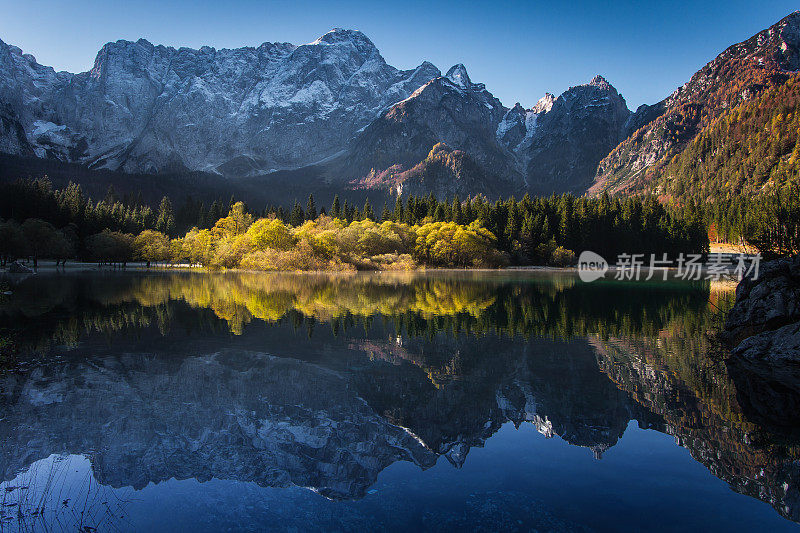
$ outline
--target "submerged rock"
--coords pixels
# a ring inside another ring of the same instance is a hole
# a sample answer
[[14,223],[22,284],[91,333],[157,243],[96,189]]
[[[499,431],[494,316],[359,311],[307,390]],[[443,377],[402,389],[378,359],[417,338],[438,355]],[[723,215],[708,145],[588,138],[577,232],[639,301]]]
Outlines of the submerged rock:
[[[783,423],[796,427],[800,426],[800,359],[800,321],[779,328],[754,335],[744,340],[732,350],[730,365],[734,374],[744,378],[750,384],[740,389],[753,391],[744,400],[755,407],[757,403],[764,404],[756,409],[774,424],[784,425]],[[771,411],[772,416],[764,414]],[[750,376],[742,376],[743,372]]]
[[8,271],[9,273],[20,274],[26,274],[34,272],[29,268],[23,265],[16,261],[9,264]]
[[726,320],[725,330],[719,337],[732,349],[728,364],[732,376],[737,385],[739,400],[744,410],[763,424],[795,433],[800,423],[800,326],[800,256],[790,259],[775,260],[764,264],[760,275],[756,280],[744,279],[736,289],[736,301]]

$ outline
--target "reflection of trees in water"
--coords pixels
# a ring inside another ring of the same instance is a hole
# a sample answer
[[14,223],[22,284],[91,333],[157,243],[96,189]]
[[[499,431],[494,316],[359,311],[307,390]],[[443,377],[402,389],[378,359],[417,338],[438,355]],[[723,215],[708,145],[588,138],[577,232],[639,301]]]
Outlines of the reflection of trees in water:
[[128,501],[125,492],[114,490],[95,481],[86,458],[78,456],[64,456],[52,455],[46,459],[34,462],[29,468],[11,480],[0,483],[0,530],[8,528],[14,531],[121,531],[131,527],[125,516]]
[[316,324],[327,323],[335,334],[357,327],[367,327],[371,319],[378,318],[391,323],[398,335],[433,336],[440,332],[483,334],[490,332],[568,338],[576,336],[633,334],[654,335],[677,319],[697,325],[707,319],[708,285],[680,283],[579,283],[573,275],[527,277],[505,273],[432,273],[331,274],[243,273],[150,273],[103,275],[41,276],[20,282],[9,301],[0,304],[0,323],[17,330],[20,343],[30,348],[44,349],[51,344],[75,346],[85,331],[110,334],[154,327],[165,335],[175,321],[196,321],[199,326],[217,328],[221,319],[232,333],[239,335],[254,319],[270,323],[287,320],[312,332]]
[[678,322],[655,338],[641,337],[594,338],[589,340],[596,350],[599,366],[620,389],[628,393],[633,400],[664,419],[666,432],[674,435],[678,444],[688,449],[694,458],[703,464],[717,477],[724,480],[736,491],[769,502],[781,515],[800,522],[800,444],[796,436],[787,436],[781,429],[765,425],[751,416],[740,403],[741,381],[735,382],[724,359],[724,354],[710,336],[699,334]]
[[[751,419],[738,402],[739,383],[732,380],[706,332],[715,327],[731,293],[704,285],[636,284],[579,284],[570,277],[548,279],[435,273],[398,275],[140,274],[129,276],[55,278],[64,287],[49,292],[46,276],[15,290],[15,299],[37,294],[45,301],[3,306],[3,321],[17,320],[50,342],[57,327],[74,332],[75,343],[87,329],[115,337],[117,332],[148,330],[154,336],[177,339],[150,352],[137,340],[93,357],[88,348],[52,364],[49,377],[44,364],[7,380],[4,408],[25,429],[6,433],[6,467],[30,460],[14,451],[40,447],[39,458],[55,451],[96,449],[93,438],[118,443],[92,459],[102,482],[139,485],[176,475],[257,480],[259,484],[284,486],[288,481],[322,488],[335,497],[361,497],[383,468],[396,460],[412,460],[424,468],[442,454],[455,465],[462,465],[471,447],[482,445],[504,423],[533,423],[540,432],[600,452],[616,444],[631,420],[672,435],[712,472],[740,492],[768,501],[785,516],[798,520],[796,442]],[[215,346],[188,347],[191,329],[209,331],[223,340]],[[34,405],[20,392],[29,388],[40,394],[64,394],[65,401]],[[345,444],[359,451],[351,461],[338,455]],[[245,328],[253,320],[270,321],[270,327]],[[235,353],[250,338],[248,357]],[[302,441],[303,436],[326,443],[322,448]],[[295,408],[315,402],[316,410]],[[349,467],[331,472],[327,464]],[[203,438],[200,452],[191,446]]]
[[244,325],[255,319],[271,322],[279,320],[292,311],[326,322],[350,315],[361,317],[377,315],[392,316],[412,312],[428,318],[462,313],[478,315],[493,303],[494,299],[491,293],[476,283],[465,283],[436,279],[416,278],[411,275],[305,275],[283,274],[272,275],[246,274],[153,277],[141,279],[130,296],[141,305],[148,306],[172,300],[183,300],[193,307],[212,309],[218,317],[226,319],[233,333],[240,334]]

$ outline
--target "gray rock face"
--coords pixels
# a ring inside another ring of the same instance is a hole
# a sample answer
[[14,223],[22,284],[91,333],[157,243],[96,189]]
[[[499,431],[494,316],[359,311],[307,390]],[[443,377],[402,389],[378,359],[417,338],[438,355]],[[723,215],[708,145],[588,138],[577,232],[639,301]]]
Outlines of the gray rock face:
[[357,139],[349,155],[345,166],[354,170],[357,175],[365,175],[371,171],[382,172],[397,164],[400,171],[409,169],[424,160],[434,146],[441,142],[451,148],[465,152],[484,169],[506,182],[505,188],[523,187],[524,180],[515,163],[514,155],[498,141],[496,131],[507,110],[482,84],[471,81],[464,66],[459,64],[452,67],[445,76],[435,78],[421,87],[408,98],[396,104],[371,124]]
[[776,329],[760,333],[747,338],[732,350],[734,356],[742,358],[767,370],[770,375],[777,380],[795,384],[800,390],[800,321]]
[[746,338],[764,332],[769,332],[788,324],[800,321],[800,258],[778,260],[762,264],[757,280],[746,278],[741,281],[736,290],[736,302],[727,317],[723,336],[728,343],[734,346],[738,345]]
[[721,338],[732,347],[729,363],[742,389],[751,392],[742,396],[742,400],[753,412],[773,425],[795,431],[800,423],[798,412],[800,393],[800,257],[765,263],[757,280],[745,279],[737,287],[735,304],[728,316]]
[[[480,84],[472,83],[463,65],[456,65],[443,77],[431,81],[406,100],[397,104],[359,136],[348,164],[362,175],[373,170],[379,173],[397,164],[400,172],[419,163],[436,143],[444,142],[451,148],[465,152],[481,166],[485,175],[482,181],[507,194],[529,191],[543,193],[585,190],[591,182],[597,165],[626,135],[628,121],[631,115],[621,95],[601,76],[595,77],[589,84],[573,87],[557,98],[548,92],[532,109],[525,109],[519,103],[510,109],[504,107]],[[442,192],[450,195],[462,192],[455,180],[451,188]],[[470,192],[482,192],[479,188]]]
[[514,153],[517,166],[526,179],[526,190],[544,195],[553,192],[584,192],[591,182],[598,164],[629,132],[632,115],[623,98],[603,77],[598,75],[587,84],[570,88],[558,97],[547,92],[532,109],[525,109],[518,104],[507,112],[497,129],[498,141]]
[[574,191],[583,193],[591,182],[598,164],[624,137],[627,122],[631,114],[622,96],[601,76],[595,76],[589,84],[572,87],[549,105],[550,110],[543,106],[538,114],[534,111],[536,118],[533,126],[528,133],[529,140],[522,142],[517,148],[520,160],[525,169],[529,190],[542,193]]
[[528,129],[526,124],[527,120],[528,111],[518,102],[507,112],[498,126],[497,133],[498,141],[505,146],[512,149],[517,147],[525,137]]
[[497,137],[500,142],[509,149],[517,152],[530,147],[531,140],[537,131],[537,119],[550,111],[556,101],[556,97],[550,93],[546,93],[532,109],[525,109],[518,103],[507,112],[497,129]]
[[75,75],[39,65],[33,57],[0,41],[0,150],[8,153],[52,158],[128,172],[157,172],[187,169],[242,176],[311,164],[342,151],[352,136],[376,117],[383,108],[405,98],[440,72],[427,61],[414,70],[402,71],[387,64],[371,41],[360,32],[334,29],[308,45],[273,43],[231,50],[205,47],[198,50],[155,46],[144,40],[109,43],[99,52],[92,71]]
[[0,152],[16,154],[28,156],[33,155],[33,151],[27,140],[24,128],[20,122],[19,118],[11,105],[7,104],[0,104]]

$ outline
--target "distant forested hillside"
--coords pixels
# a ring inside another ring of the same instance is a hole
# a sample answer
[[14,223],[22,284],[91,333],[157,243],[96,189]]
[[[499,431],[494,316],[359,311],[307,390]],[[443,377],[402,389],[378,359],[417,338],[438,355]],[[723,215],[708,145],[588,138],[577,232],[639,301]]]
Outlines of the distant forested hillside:
[[730,198],[739,195],[750,196],[777,192],[791,186],[797,186],[800,173],[800,75],[794,75],[781,85],[769,88],[758,97],[735,108],[715,119],[680,152],[658,171],[655,184],[659,191],[672,197],[694,197],[702,199]]

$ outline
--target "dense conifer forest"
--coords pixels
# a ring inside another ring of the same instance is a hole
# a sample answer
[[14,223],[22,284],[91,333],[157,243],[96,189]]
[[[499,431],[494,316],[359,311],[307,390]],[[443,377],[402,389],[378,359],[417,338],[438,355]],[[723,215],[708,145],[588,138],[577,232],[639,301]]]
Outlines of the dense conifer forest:
[[257,210],[233,198],[205,204],[188,197],[178,209],[167,196],[155,208],[143,204],[139,198],[119,197],[111,187],[99,202],[87,197],[74,182],[63,189],[54,189],[47,179],[24,180],[0,187],[0,252],[3,261],[18,258],[96,261],[100,263],[125,263],[132,261],[186,263],[217,267],[280,270],[406,269],[422,266],[572,265],[578,252],[589,249],[613,258],[618,253],[667,253],[707,251],[708,239],[702,212],[669,210],[652,197],[619,199],[604,195],[594,199],[569,195],[489,201],[482,197],[440,200],[431,195],[399,197],[393,205],[371,206],[368,199],[361,207],[335,198],[330,206],[317,206],[313,196],[289,209],[272,206]]

